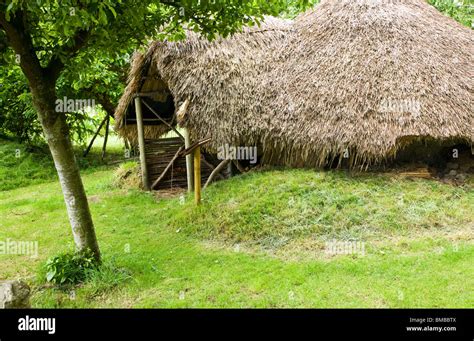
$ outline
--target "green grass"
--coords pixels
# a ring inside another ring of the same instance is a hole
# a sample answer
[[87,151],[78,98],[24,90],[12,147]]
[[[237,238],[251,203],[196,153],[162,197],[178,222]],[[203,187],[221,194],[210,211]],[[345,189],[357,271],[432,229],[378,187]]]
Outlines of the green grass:
[[[3,191],[45,182],[46,181],[57,181],[57,174],[52,160],[46,145],[43,147],[30,147],[0,138],[0,191]],[[118,159],[123,158],[122,146],[119,140],[116,136],[110,136],[106,156],[102,161],[100,152],[101,148],[102,138],[98,137],[90,154],[86,157],[81,156],[84,148],[75,147],[77,161],[82,172],[86,173],[92,171],[102,168],[109,162]]]
[[31,150],[22,145],[14,143],[8,143],[4,140],[0,140],[0,190],[7,190],[15,188],[43,182],[46,180],[53,180],[57,177],[54,171],[54,165],[52,161],[43,151]]
[[217,183],[209,190],[202,207],[195,209],[189,204],[177,212],[172,224],[183,231],[204,236],[223,236],[237,242],[249,240],[263,242],[270,238],[291,239],[307,236],[315,236],[341,239],[381,237],[393,234],[410,235],[438,227],[442,229],[455,226],[459,229],[465,229],[474,223],[474,198],[471,186],[459,187],[448,186],[435,181],[403,181],[383,175],[369,174],[350,176],[343,172],[314,172],[302,170],[273,170],[275,171],[251,173],[225,182]]
[[[343,172],[323,172],[307,170],[272,170],[252,173],[210,186],[203,194],[203,205],[195,208],[191,198],[157,199],[152,194],[112,187],[113,171],[100,169],[87,172],[84,179],[105,263],[105,270],[94,279],[74,289],[74,294],[51,288],[40,277],[42,264],[50,257],[72,249],[72,239],[59,184],[51,182],[0,192],[0,240],[39,241],[39,254],[36,259],[21,255],[0,255],[0,278],[24,278],[35,288],[32,300],[34,307],[474,307],[474,248],[473,244],[474,194],[471,185],[456,187],[429,180],[407,180],[372,174],[351,177]],[[332,239],[365,241],[365,254],[329,256],[324,253],[324,242]]]

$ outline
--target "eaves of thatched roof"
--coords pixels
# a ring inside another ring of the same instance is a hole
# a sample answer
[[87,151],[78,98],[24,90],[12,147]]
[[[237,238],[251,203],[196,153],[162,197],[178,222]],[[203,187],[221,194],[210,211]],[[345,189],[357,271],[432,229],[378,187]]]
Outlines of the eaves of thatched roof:
[[[225,144],[258,146],[263,162],[296,166],[321,166],[347,153],[353,165],[370,164],[393,156],[399,148],[417,138],[474,143],[474,38],[473,31],[444,16],[423,0],[323,0],[318,6],[291,22],[270,18],[262,27],[247,29],[244,33],[210,43],[191,33],[186,41],[177,43],[155,42],[145,55],[137,57],[133,64],[130,81],[117,111],[118,132],[133,138],[133,126],[123,127],[121,123],[133,95],[145,86],[144,76],[154,74],[158,80],[152,87],[157,88],[159,83],[171,91],[177,107],[188,98],[190,103],[182,125],[188,127],[195,138],[212,136],[211,149]],[[165,132],[165,128],[147,127],[148,137],[156,137]]]
[[[136,93],[168,89],[172,93],[177,109],[187,98],[191,102],[185,120],[182,124],[190,127],[206,121],[199,116],[205,111],[211,115],[225,108],[227,112],[223,115],[217,114],[220,119],[227,119],[240,111],[247,115],[253,110],[252,106],[257,104],[254,97],[254,87],[259,87],[258,80],[261,74],[266,73],[273,67],[268,62],[274,48],[278,50],[284,38],[291,30],[291,21],[268,17],[262,25],[247,28],[227,39],[219,38],[211,42],[204,39],[194,32],[188,32],[186,41],[177,42],[154,42],[145,54],[135,54],[127,86],[116,111],[116,130],[123,136],[135,141],[136,135],[136,126],[125,126],[125,117]],[[149,126],[145,128],[145,138],[157,138],[169,130],[163,126]],[[225,128],[217,122],[208,131],[209,135],[215,129],[220,129],[222,134],[226,134],[227,129],[231,129],[232,122],[228,120]]]

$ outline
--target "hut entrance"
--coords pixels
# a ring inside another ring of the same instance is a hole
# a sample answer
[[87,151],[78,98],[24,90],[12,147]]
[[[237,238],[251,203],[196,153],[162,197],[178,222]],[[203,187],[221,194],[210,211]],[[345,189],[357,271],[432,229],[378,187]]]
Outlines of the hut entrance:
[[[145,146],[146,164],[152,190],[157,190],[183,188],[187,187],[186,157],[178,155],[180,151],[184,149],[184,141],[179,137],[172,137],[153,140],[149,139],[145,140]],[[201,182],[205,183],[214,169],[213,165],[207,161],[207,156],[202,152],[201,157],[202,164],[201,169]]]
[[[121,123],[124,135],[128,137],[132,145],[138,146],[143,185],[146,190],[157,190],[187,187],[190,192],[193,188],[193,155],[183,155],[184,150],[196,141],[190,141],[189,136],[183,129],[177,128],[177,122],[175,100],[166,82],[162,79],[155,63],[144,64],[137,75],[140,79],[133,90],[126,94],[128,100]],[[205,183],[215,168],[211,158],[201,151],[200,158],[201,183]],[[217,177],[222,177],[218,171]]]
[[[192,170],[186,156],[182,153],[185,149],[186,141],[182,131],[178,130],[176,126],[176,120],[175,109],[172,96],[161,92],[163,101],[156,100],[156,96],[150,100],[150,96],[142,94],[136,94],[134,106],[130,106],[126,121],[130,125],[136,125],[137,138],[139,147],[143,183],[146,189],[156,190],[182,188],[192,189]],[[201,152],[201,162],[200,171],[201,183],[206,183],[215,168],[209,156]],[[166,132],[175,133],[173,137],[161,138]],[[155,134],[159,136],[153,138]],[[222,178],[221,174],[217,175]]]

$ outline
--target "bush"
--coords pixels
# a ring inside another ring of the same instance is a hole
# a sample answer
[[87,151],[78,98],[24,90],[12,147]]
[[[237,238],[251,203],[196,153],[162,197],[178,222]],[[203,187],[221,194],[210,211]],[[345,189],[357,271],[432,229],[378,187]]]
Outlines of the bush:
[[82,282],[86,279],[89,271],[98,269],[99,265],[95,259],[93,253],[89,250],[85,251],[72,253],[64,253],[49,259],[46,264],[46,281],[62,286],[69,285],[74,285]]

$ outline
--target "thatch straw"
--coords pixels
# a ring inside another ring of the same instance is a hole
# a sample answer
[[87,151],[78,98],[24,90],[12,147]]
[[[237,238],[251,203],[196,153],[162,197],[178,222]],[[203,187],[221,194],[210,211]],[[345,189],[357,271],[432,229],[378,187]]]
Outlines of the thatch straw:
[[[152,71],[172,93],[177,107],[189,97],[190,103],[183,124],[189,128],[194,138],[213,136],[212,149],[222,145],[257,145],[264,163],[298,166],[321,166],[335,160],[339,163],[345,152],[352,165],[367,165],[393,156],[399,148],[416,138],[460,141],[472,144],[474,140],[474,32],[445,16],[422,0],[324,0],[316,8],[300,16],[292,23],[271,18],[262,27],[249,29],[230,38],[208,43],[192,33],[184,43],[155,42],[145,55],[135,59],[129,84],[117,110],[118,127],[121,134],[134,137],[135,131],[126,130],[120,125],[132,96],[144,86],[142,77]],[[166,130],[147,127],[148,137],[156,137]]]
[[[124,122],[129,105],[133,105],[133,98],[137,92],[153,91],[168,88],[172,93],[175,103],[175,107],[179,108],[186,99],[190,100],[186,118],[181,125],[189,127],[193,139],[209,135],[213,136],[215,142],[219,141],[218,133],[228,143],[239,143],[229,140],[229,133],[239,135],[238,121],[254,124],[248,121],[256,110],[251,106],[261,106],[255,99],[255,89],[260,87],[258,80],[261,74],[268,72],[273,66],[266,61],[271,54],[270,46],[278,47],[291,28],[291,21],[267,17],[264,23],[259,27],[246,28],[241,32],[227,39],[220,38],[212,42],[207,41],[194,32],[187,32],[187,39],[183,42],[154,42],[144,55],[138,54],[134,56],[127,86],[116,111],[116,129],[120,135],[136,142],[136,125],[125,126]],[[145,138],[157,138],[169,130],[163,126],[145,126]]]

